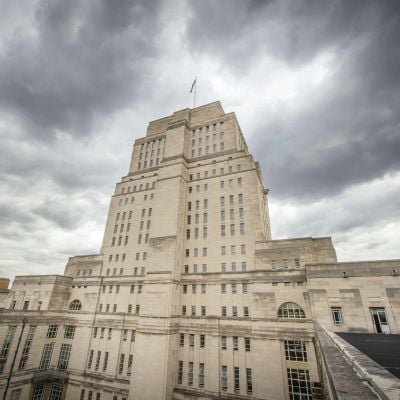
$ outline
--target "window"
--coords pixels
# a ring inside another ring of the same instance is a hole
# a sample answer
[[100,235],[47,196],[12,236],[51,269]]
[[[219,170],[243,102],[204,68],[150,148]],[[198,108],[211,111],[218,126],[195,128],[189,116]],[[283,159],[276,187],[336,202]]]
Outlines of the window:
[[226,272],[226,263],[224,262],[222,263],[221,264],[221,272]]
[[199,387],[203,387],[204,385],[204,363],[200,363],[199,366]]
[[140,305],[136,305],[135,312],[137,314],[139,314],[140,310]]
[[222,366],[221,369],[221,386],[222,390],[227,390],[227,366]]
[[246,386],[247,394],[252,394],[252,372],[251,368],[246,368]]
[[240,223],[240,233],[242,236],[245,232],[244,223]]
[[57,369],[60,370],[64,371],[67,370],[72,346],[71,344],[62,344],[61,347],[59,358],[58,362]]
[[233,350],[236,351],[240,350],[239,349],[238,341],[238,337],[235,337],[235,335],[232,339],[233,346]]
[[127,375],[130,376],[131,376],[133,361],[133,355],[129,355],[128,359],[127,370]]
[[237,306],[232,306],[232,317],[237,317]]
[[45,385],[42,383],[37,383],[39,384],[35,384],[32,396],[32,400],[43,400],[44,398]]
[[226,306],[222,306],[221,310],[223,318],[224,317],[228,316],[227,315],[227,313]]
[[193,383],[193,362],[189,362],[188,375],[188,385],[192,385]]
[[195,316],[196,314],[196,306],[191,306],[191,316]]
[[67,339],[72,339],[74,338],[75,328],[76,328],[75,326],[67,325],[65,327],[64,334],[64,338]]
[[194,334],[190,334],[189,337],[189,345],[190,347],[194,347]]
[[289,260],[285,259],[283,261],[283,267],[287,269],[289,266],[288,261]]
[[112,337],[112,328],[108,328],[108,334],[107,338],[109,341]]
[[185,316],[186,314],[186,307],[184,304],[182,307],[182,315]]
[[285,340],[284,343],[286,360],[295,361],[307,362],[308,361],[307,357],[307,353],[306,346],[305,342],[300,340]]
[[271,263],[271,267],[272,269],[276,269],[277,263],[276,265],[276,260],[272,260]]
[[236,253],[236,249],[235,245],[232,245],[230,246],[231,250],[231,255],[235,255]]
[[49,338],[56,338],[58,330],[58,325],[49,325],[46,337]]
[[131,342],[135,342],[136,331],[134,330],[132,330],[131,333]]
[[108,362],[109,352],[105,352],[105,354],[103,362],[103,366],[102,370],[104,373],[107,369]]
[[50,369],[49,368],[51,359],[54,346],[54,343],[46,343],[44,346],[41,359],[39,366],[39,370],[41,371]]
[[183,372],[183,361],[179,361],[178,374],[178,379],[177,377],[178,384],[182,384]]
[[239,393],[240,391],[240,380],[239,371],[239,367],[234,367],[234,389],[235,393]]
[[290,302],[289,302],[282,304],[278,311],[278,317],[283,318],[306,318],[303,310],[298,304]]
[[308,370],[289,368],[287,370],[288,379],[289,395],[290,400],[294,400],[301,399],[303,400],[312,399],[309,372]]
[[227,348],[227,337],[225,336],[221,336],[221,348],[222,350],[226,350]]
[[236,283],[232,283],[231,286],[232,294],[236,294],[237,292],[237,288]]
[[296,268],[300,268],[300,260],[301,259],[297,258],[293,261],[295,261],[295,266]]
[[243,294],[248,293],[248,288],[247,283],[242,283],[242,292],[245,293]]
[[250,352],[251,350],[251,339],[249,337],[245,337],[244,339],[245,345],[245,350],[246,352]]
[[130,288],[130,293],[134,293],[135,289],[135,285],[131,285]]
[[128,335],[128,331],[129,330],[125,329],[123,331],[123,341],[127,341]]
[[221,236],[225,236],[225,225],[221,225]]
[[206,306],[201,306],[201,314],[202,316],[206,316]]
[[232,205],[234,204],[234,196],[233,195],[229,195],[229,204]]
[[185,341],[185,336],[182,332],[180,335],[180,347],[184,347]]
[[341,307],[331,307],[332,316],[334,324],[337,325],[342,325],[344,322],[343,318],[342,311]]
[[247,269],[247,265],[246,261],[242,261],[241,263],[241,267],[242,271],[246,271]]
[[245,317],[249,317],[249,310],[248,306],[244,306],[243,309],[243,316]]
[[57,383],[53,383],[51,387],[49,398],[49,400],[60,400],[62,399],[63,387],[61,384]]
[[220,198],[220,206],[224,206],[225,204],[225,198],[226,197],[222,196]]
[[120,356],[120,358],[118,370],[118,374],[122,374],[123,373],[123,369],[124,365],[125,354],[122,353]]
[[[204,294],[206,293],[206,284],[201,284],[201,293]],[[205,272],[204,269],[203,267],[203,272]]]
[[81,310],[82,308],[81,302],[77,299],[75,299],[70,303],[69,308],[69,310]]
[[230,233],[231,235],[235,235],[235,226],[234,224],[230,224]]
[[85,398],[85,389],[81,389],[80,396],[80,400],[84,400]]
[[200,348],[204,348],[205,346],[205,336],[206,335],[202,334],[200,336]]
[[20,400],[21,393],[22,389],[20,388],[12,390],[10,396],[10,400]]
[[24,345],[18,369],[22,371],[25,367],[26,362],[28,358],[33,338],[34,333],[36,328],[36,326],[30,326],[29,329]]
[[241,254],[246,254],[246,246],[247,245],[243,244],[241,246]]

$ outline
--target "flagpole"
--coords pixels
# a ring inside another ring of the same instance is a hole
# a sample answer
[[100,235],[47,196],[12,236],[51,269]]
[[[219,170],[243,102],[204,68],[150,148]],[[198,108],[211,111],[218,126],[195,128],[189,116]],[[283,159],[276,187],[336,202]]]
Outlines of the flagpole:
[[194,96],[194,104],[193,108],[195,108],[196,99],[197,85],[197,75],[195,78]]

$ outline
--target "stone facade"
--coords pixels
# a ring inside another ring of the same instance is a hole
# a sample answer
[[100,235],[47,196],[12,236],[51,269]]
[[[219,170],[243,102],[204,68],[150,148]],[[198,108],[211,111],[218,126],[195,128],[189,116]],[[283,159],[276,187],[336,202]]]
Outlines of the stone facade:
[[268,191],[263,187],[260,168],[249,152],[235,114],[225,113],[220,103],[216,102],[204,106],[179,111],[168,117],[150,122],[146,136],[135,141],[128,174],[117,183],[111,201],[100,255],[70,257],[63,276],[17,276],[5,299],[0,322],[0,393],[7,399],[77,399],[108,400],[217,399],[291,399],[324,398],[323,385],[315,348],[315,321],[332,331],[382,332],[400,333],[400,260],[350,263],[338,263],[330,238],[301,238],[272,241],[268,209]]

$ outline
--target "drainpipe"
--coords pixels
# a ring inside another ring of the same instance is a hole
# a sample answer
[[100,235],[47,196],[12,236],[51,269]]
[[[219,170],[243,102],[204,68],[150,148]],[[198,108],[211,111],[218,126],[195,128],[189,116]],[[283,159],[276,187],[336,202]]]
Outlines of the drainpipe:
[[11,379],[13,369],[20,345],[23,333],[26,325],[28,321],[29,320],[25,317],[22,322],[22,328],[19,337],[16,349],[14,353],[14,355],[13,360],[11,365],[9,375],[8,373],[7,381],[3,397],[3,400],[5,400],[8,390]]

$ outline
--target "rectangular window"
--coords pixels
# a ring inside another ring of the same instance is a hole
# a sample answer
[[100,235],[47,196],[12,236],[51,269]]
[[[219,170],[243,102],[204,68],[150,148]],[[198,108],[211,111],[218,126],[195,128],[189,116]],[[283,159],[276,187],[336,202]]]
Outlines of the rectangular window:
[[225,236],[225,225],[221,225],[220,229],[221,227],[221,236]]
[[21,393],[22,389],[20,388],[12,390],[10,396],[10,400],[20,400]]
[[221,264],[221,272],[226,272],[226,263],[224,262],[222,263]]
[[[206,284],[201,284],[201,293],[204,294],[206,293]],[[203,272],[205,272],[204,267],[204,263],[203,266]]]
[[196,316],[196,306],[191,306],[191,316]]
[[104,373],[107,369],[109,354],[109,352],[105,352],[105,354],[103,362],[103,366],[102,370]]
[[32,400],[43,400],[44,398],[45,385],[42,383],[37,383],[39,384],[35,384],[32,396]]
[[204,385],[204,363],[200,363],[199,366],[199,387],[203,387]]
[[127,371],[127,375],[130,376],[131,376],[133,361],[133,355],[129,355],[128,360]]
[[200,348],[204,348],[205,346],[205,336],[206,335],[202,334],[200,336]]
[[244,261],[241,262],[241,267],[242,271],[246,271],[247,269],[247,263]]
[[65,327],[64,334],[64,338],[67,339],[72,339],[74,338],[75,328],[76,328],[75,326],[67,325]]
[[186,314],[186,305],[183,305],[182,308],[182,315],[185,316]]
[[301,259],[297,258],[293,261],[295,261],[295,266],[296,268],[300,268],[300,260]]
[[192,385],[193,383],[193,362],[189,362],[188,375],[188,385]]
[[177,377],[178,384],[182,384],[183,372],[183,361],[179,361],[178,374],[178,379]]
[[50,366],[51,359],[54,346],[54,343],[46,343],[44,346],[41,359],[39,366],[39,371],[48,370]]
[[284,343],[286,360],[295,361],[307,362],[308,361],[307,357],[307,353],[306,346],[305,342],[300,340],[285,340]]
[[71,351],[72,345],[70,344],[62,344],[61,347],[58,363],[57,368],[58,370],[65,371],[67,370]]
[[235,393],[239,393],[240,391],[240,382],[239,367],[234,367],[234,389]]
[[312,399],[309,371],[308,370],[289,368],[287,370],[288,379],[289,395],[290,400],[302,399],[303,400]]
[[287,269],[289,266],[288,261],[289,260],[285,259],[283,261],[283,267]]
[[125,354],[122,353],[120,356],[120,359],[118,369],[118,374],[122,374],[123,372],[124,364]]
[[248,293],[248,290],[247,283],[242,283],[242,291],[244,294]]
[[30,326],[29,329],[24,345],[18,369],[23,370],[24,369],[29,355],[34,333],[36,328],[36,326]]
[[246,254],[246,246],[247,245],[243,244],[241,246],[241,254]]
[[276,269],[277,265],[275,260],[272,260],[271,263],[271,269],[274,269],[272,270]]
[[92,363],[93,362],[94,350],[90,350],[89,355],[87,366],[88,369],[91,369]]
[[62,396],[63,389],[63,385],[62,385],[58,383],[53,383],[51,386],[51,388],[49,396],[49,400],[61,400]]
[[244,339],[245,345],[245,350],[246,352],[250,352],[251,350],[251,339],[249,337],[245,337]]
[[227,379],[227,366],[222,366],[221,369],[221,386],[222,390],[226,391],[227,389],[228,382]]
[[201,306],[201,314],[202,316],[206,316],[206,306]]
[[226,306],[222,306],[221,309],[222,316],[225,317],[227,316],[227,313]]
[[180,335],[180,347],[184,347],[185,341],[185,336],[182,332]]
[[233,350],[236,351],[238,351],[239,350],[238,337],[235,337],[235,335],[232,339],[233,346]]
[[227,337],[225,336],[221,336],[221,348],[222,350],[226,350],[227,348]]
[[190,347],[194,347],[194,334],[190,334],[189,337],[189,345]]
[[236,294],[237,292],[237,288],[236,283],[232,283],[231,286],[232,294]]
[[230,224],[230,233],[231,235],[235,235],[235,226],[234,224]]
[[56,338],[58,330],[58,325],[49,325],[47,332],[46,338]]
[[341,307],[331,307],[332,316],[334,324],[337,325],[342,325],[344,322],[343,318],[342,311]]
[[247,394],[252,394],[252,387],[253,389],[252,380],[252,372],[251,368],[246,368],[246,386]]

